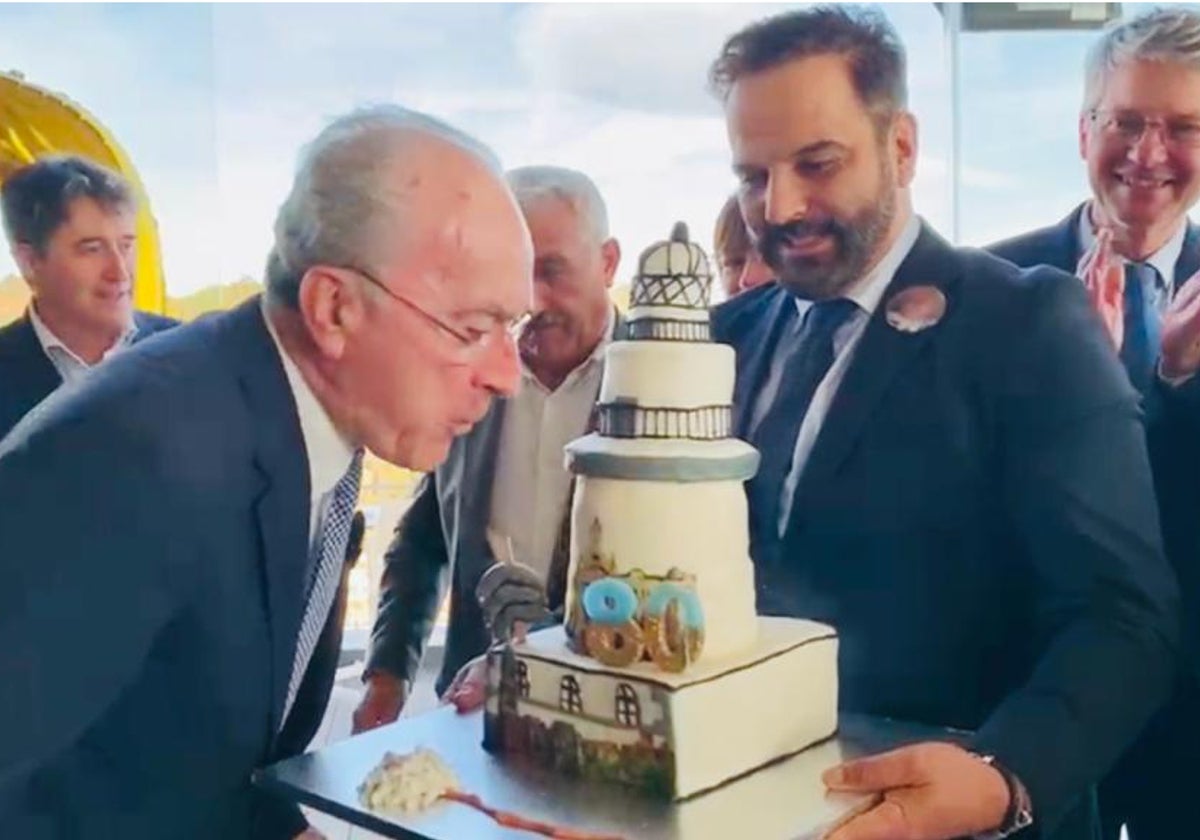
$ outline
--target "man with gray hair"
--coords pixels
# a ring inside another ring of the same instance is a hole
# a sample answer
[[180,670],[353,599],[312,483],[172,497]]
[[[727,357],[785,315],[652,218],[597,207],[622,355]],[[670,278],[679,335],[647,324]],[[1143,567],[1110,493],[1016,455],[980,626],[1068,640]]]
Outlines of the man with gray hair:
[[116,357],[74,390],[53,394],[0,445],[0,711],[0,823],[6,836],[28,838],[240,838],[266,840],[316,837],[297,807],[254,790],[250,781],[255,768],[303,750],[322,710],[310,698],[327,693],[334,669],[317,654],[340,629],[330,616],[342,575],[364,448],[397,465],[427,471],[485,414],[493,396],[513,393],[518,375],[510,324],[529,308],[532,255],[527,228],[490,152],[448,125],[398,107],[383,106],[343,116],[323,130],[302,156],[290,195],[279,212],[263,297],[178,329]]
[[1116,840],[1124,822],[1131,840],[1177,837],[1180,826],[1187,824],[1192,758],[1200,749],[1200,618],[1198,564],[1200,553],[1200,378],[1194,375],[1200,366],[1200,280],[1191,279],[1200,267],[1200,229],[1186,218],[1200,194],[1200,15],[1192,9],[1159,9],[1113,24],[1092,47],[1086,60],[1084,98],[1079,120],[1079,144],[1093,194],[1059,223],[992,246],[992,252],[1021,266],[1050,264],[1080,276],[1131,380],[1141,395],[1165,550],[1180,580],[1183,605],[1185,656],[1172,700],[1145,730],[1099,791],[1105,840]]
[[618,242],[609,235],[606,207],[594,183],[580,172],[552,166],[531,166],[510,171],[507,176],[531,232],[535,255],[533,316],[520,333],[521,389],[515,397],[498,402],[471,434],[457,441],[443,466],[425,477],[387,552],[378,613],[366,675],[367,691],[354,717],[356,731],[393,721],[404,704],[449,575],[450,617],[443,664],[435,687],[441,695],[463,665],[486,650],[490,632],[475,593],[481,576],[496,559],[514,559],[525,565],[534,588],[545,584],[550,610],[562,604],[568,560],[571,479],[562,462],[564,444],[585,433],[599,391],[606,345],[623,325],[608,295],[620,257]]

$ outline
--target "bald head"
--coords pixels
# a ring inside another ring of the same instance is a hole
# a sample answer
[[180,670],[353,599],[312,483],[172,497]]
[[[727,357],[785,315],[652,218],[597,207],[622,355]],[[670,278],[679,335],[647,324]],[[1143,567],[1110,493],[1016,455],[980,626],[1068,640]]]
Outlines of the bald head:
[[[484,144],[438,119],[394,105],[380,105],[355,111],[334,120],[302,151],[291,191],[278,212],[275,227],[275,243],[269,257],[266,274],[267,295],[273,304],[295,308],[301,279],[310,267],[321,264],[371,267],[385,259],[385,252],[420,241],[409,225],[430,213],[412,213],[416,206],[433,213],[432,201],[445,206],[456,195],[468,201],[481,191],[504,204],[503,176],[498,160]],[[448,185],[446,177],[467,183]]]

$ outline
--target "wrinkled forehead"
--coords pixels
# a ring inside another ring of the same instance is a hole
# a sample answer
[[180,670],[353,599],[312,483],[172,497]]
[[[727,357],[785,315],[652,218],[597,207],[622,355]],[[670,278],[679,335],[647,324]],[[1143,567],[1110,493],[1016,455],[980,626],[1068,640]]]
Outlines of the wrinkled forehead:
[[533,255],[528,228],[509,190],[500,177],[470,155],[460,152],[452,170],[441,169],[421,175],[402,168],[396,172],[406,186],[395,213],[397,234],[388,249],[391,259],[397,266],[397,281],[428,300],[437,300],[449,312],[488,310],[510,319],[529,308]]
[[725,103],[726,123],[734,165],[763,165],[792,155],[804,147],[830,141],[851,144],[866,136],[872,125],[869,114],[854,88],[848,65],[842,57],[830,55],[791,60],[771,68],[744,76],[732,86]]
[[136,226],[136,209],[131,202],[103,203],[87,196],[81,196],[73,199],[67,204],[62,221],[51,234],[65,236],[72,239],[103,234],[131,236]]

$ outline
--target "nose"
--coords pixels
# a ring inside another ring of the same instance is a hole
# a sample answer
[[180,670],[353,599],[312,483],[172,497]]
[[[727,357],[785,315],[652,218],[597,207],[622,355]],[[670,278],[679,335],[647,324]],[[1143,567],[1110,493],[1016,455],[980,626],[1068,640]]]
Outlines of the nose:
[[539,314],[547,310],[549,303],[550,296],[548,284],[535,276],[532,286],[532,304],[531,313],[535,315]]
[[1157,122],[1153,123],[1148,122],[1139,137],[1130,147],[1128,151],[1129,158],[1140,166],[1152,166],[1163,163],[1167,157],[1167,146],[1165,140],[1165,126]]
[[781,225],[797,219],[804,218],[808,213],[809,196],[807,188],[800,179],[788,173],[774,171],[769,174],[765,190],[763,212],[766,223],[774,225]]
[[135,256],[132,250],[124,254],[118,247],[111,247],[105,250],[105,262],[103,268],[103,279],[108,282],[122,284],[132,284]]
[[738,287],[740,291],[746,291],[773,281],[771,270],[757,253],[757,251],[752,251],[748,256],[744,267],[738,280]]
[[497,396],[508,397],[513,396],[518,389],[520,377],[520,366],[516,338],[506,331],[504,335],[487,347],[480,362],[477,373],[477,384]]

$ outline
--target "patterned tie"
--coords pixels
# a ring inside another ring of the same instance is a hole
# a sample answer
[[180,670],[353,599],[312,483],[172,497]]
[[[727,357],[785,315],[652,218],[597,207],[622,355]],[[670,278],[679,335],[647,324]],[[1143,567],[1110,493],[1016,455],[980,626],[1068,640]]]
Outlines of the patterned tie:
[[1124,310],[1124,340],[1119,355],[1132,383],[1140,393],[1145,394],[1153,380],[1160,347],[1162,319],[1162,311],[1166,303],[1166,295],[1157,270],[1149,263],[1127,263],[1125,269]]
[[759,546],[771,546],[778,540],[782,487],[792,464],[798,432],[817,388],[832,364],[834,357],[833,339],[837,330],[858,308],[854,301],[839,298],[815,303],[807,310],[798,326],[794,320],[779,341],[787,354],[775,400],[750,436],[750,442],[760,450],[761,458],[758,473],[747,484],[750,512],[752,541]]
[[307,583],[308,599],[303,616],[283,715],[280,719],[281,728],[289,713],[336,596],[358,495],[362,467],[363,449],[357,449],[347,471],[334,487],[332,496],[316,546],[318,559]]

